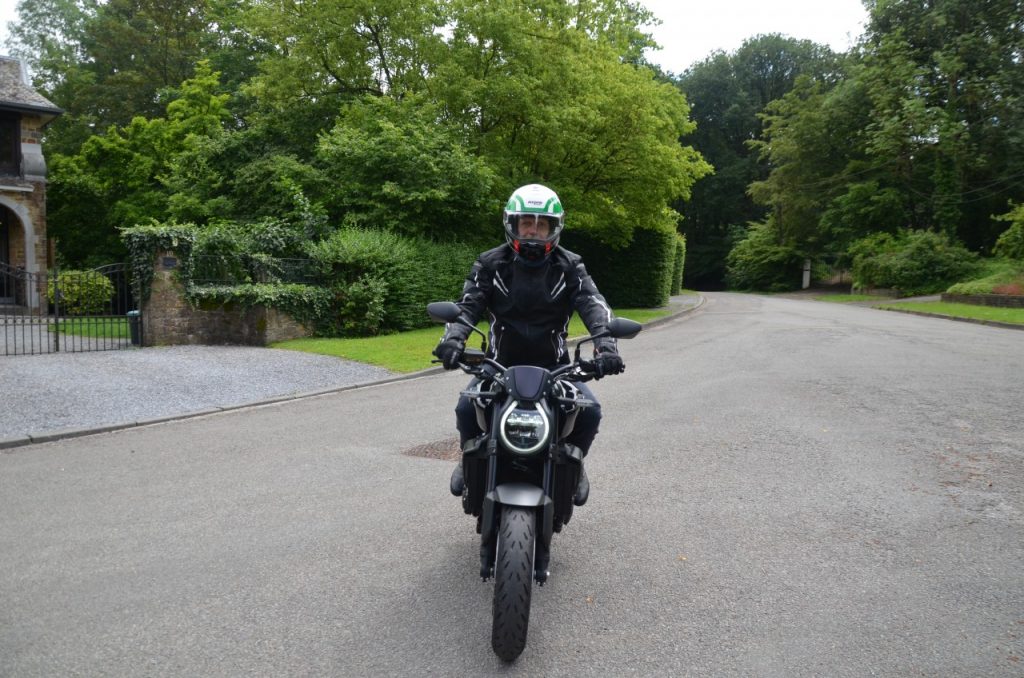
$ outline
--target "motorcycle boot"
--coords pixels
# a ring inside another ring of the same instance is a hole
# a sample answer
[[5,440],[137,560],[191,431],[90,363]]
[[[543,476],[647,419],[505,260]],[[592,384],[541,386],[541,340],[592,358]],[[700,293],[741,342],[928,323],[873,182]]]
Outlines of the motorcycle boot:
[[462,496],[465,486],[462,461],[460,460],[451,475],[450,482],[450,490],[453,495],[457,497]]
[[573,504],[578,507],[582,506],[586,503],[589,496],[590,488],[590,484],[583,464],[581,462],[580,467],[580,474],[577,486],[576,491],[573,497]]

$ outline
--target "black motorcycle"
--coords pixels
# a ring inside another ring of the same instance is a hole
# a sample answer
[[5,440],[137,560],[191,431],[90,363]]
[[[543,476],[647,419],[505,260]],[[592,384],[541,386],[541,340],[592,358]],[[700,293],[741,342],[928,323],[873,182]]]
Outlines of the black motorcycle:
[[479,425],[485,433],[463,445],[462,458],[465,487],[461,500],[466,513],[477,517],[477,533],[481,535],[480,574],[485,582],[494,576],[492,649],[504,661],[514,661],[526,646],[533,580],[542,585],[547,581],[552,533],[559,532],[571,519],[582,460],[581,449],[566,442],[581,409],[595,405],[572,385],[599,377],[595,362],[580,359],[580,345],[601,337],[632,338],[643,328],[639,323],[619,317],[609,322],[605,332],[586,338],[576,346],[574,362],[551,370],[533,366],[505,367],[486,356],[486,337],[461,315],[460,307],[451,302],[434,302],[426,307],[432,321],[464,324],[482,337],[481,350],[466,347],[458,367],[476,378],[463,394],[473,400]]

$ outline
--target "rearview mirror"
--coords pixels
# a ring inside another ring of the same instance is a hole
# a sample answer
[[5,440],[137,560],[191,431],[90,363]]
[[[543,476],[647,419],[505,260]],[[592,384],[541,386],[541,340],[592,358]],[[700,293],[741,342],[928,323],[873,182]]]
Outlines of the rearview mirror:
[[430,318],[435,322],[441,322],[448,323],[457,321],[461,314],[461,309],[453,302],[432,302],[427,305],[427,312]]
[[607,325],[608,332],[611,337],[618,339],[630,339],[636,336],[644,327],[639,323],[625,318],[614,318]]

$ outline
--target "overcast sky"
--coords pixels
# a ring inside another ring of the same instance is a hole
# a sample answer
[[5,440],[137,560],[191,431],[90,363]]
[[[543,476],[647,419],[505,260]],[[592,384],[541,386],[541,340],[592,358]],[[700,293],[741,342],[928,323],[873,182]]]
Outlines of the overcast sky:
[[867,13],[859,0],[704,0],[697,2],[690,0],[639,0],[664,23],[654,30],[654,37],[663,49],[648,53],[649,60],[660,65],[665,70],[679,74],[694,63],[702,60],[717,48],[731,53],[739,48],[745,39],[759,34],[776,33],[829,45],[836,52],[846,51],[862,33]]
[[[682,0],[639,0],[664,22],[654,32],[655,38],[664,49],[648,54],[650,60],[661,65],[664,70],[680,73],[695,62],[702,60],[715,49],[734,52],[745,39],[760,34],[777,32],[799,39],[808,39],[831,46],[836,51],[845,51],[862,32],[867,13],[859,0]],[[16,19],[16,0],[0,0],[0,53],[7,53],[2,45],[7,33],[7,23]]]
[[4,43],[8,34],[7,29],[7,23],[16,20],[17,16],[16,10],[17,0],[0,0],[0,54],[7,55],[7,50]]

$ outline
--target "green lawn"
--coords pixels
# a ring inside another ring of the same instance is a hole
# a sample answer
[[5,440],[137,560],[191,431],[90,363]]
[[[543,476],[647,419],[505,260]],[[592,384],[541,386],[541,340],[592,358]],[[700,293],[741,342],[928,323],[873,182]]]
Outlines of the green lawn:
[[880,297],[874,295],[856,294],[834,294],[832,295],[824,295],[815,297],[815,300],[837,303],[844,303],[870,301],[876,300]]
[[876,308],[919,311],[954,317],[977,319],[1024,325],[1024,309],[1016,309],[967,304],[941,302],[909,302],[882,304]]
[[59,325],[51,324],[47,328],[52,332],[56,331],[60,334],[94,338],[125,339],[130,337],[127,319],[122,317],[74,317],[72,318],[61,318]]
[[[274,343],[272,347],[334,356],[378,366],[397,372],[408,373],[431,367],[431,351],[440,338],[443,328],[439,326],[382,336],[359,338],[306,338]],[[671,310],[666,307],[653,309],[615,309],[616,316],[628,318],[643,323],[667,315]],[[587,332],[578,317],[574,315],[569,327],[569,337],[586,336]],[[473,335],[467,344],[474,347],[479,345],[479,336]],[[477,326],[486,334],[487,326],[485,322]]]

